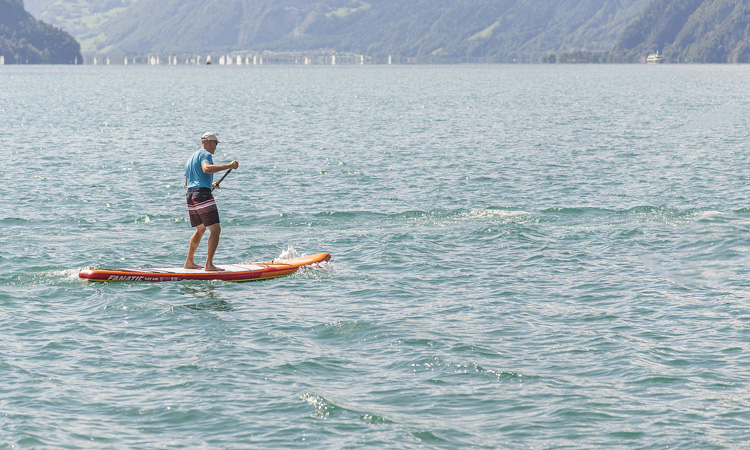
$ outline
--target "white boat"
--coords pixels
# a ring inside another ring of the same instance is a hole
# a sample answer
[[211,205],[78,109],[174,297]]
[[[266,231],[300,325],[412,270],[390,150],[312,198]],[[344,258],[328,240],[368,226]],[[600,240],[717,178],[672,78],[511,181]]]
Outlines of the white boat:
[[652,64],[656,64],[665,62],[664,61],[663,57],[658,51],[655,53],[649,54],[647,57],[646,62]]

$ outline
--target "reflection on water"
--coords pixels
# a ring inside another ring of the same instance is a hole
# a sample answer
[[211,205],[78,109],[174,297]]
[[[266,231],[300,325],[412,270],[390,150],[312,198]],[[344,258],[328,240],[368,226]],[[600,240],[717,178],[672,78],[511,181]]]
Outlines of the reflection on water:
[[214,285],[209,284],[207,285],[186,285],[180,286],[179,292],[184,295],[193,297],[200,300],[198,303],[181,305],[190,309],[204,311],[204,310],[217,311],[230,311],[233,309],[230,303],[223,299],[222,292]]
[[216,311],[227,312],[233,310],[232,306],[224,300],[221,300],[212,302],[183,305],[184,307],[195,310],[203,311],[207,310],[212,311]]

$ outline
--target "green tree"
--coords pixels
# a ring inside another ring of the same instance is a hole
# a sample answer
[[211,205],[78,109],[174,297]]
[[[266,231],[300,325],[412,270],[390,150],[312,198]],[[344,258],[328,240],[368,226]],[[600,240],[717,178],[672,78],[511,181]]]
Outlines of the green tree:
[[41,64],[65,64],[83,61],[80,51],[80,45],[67,33],[57,28],[36,20],[25,11],[22,0],[0,0],[0,55],[4,56],[6,64],[20,63]]

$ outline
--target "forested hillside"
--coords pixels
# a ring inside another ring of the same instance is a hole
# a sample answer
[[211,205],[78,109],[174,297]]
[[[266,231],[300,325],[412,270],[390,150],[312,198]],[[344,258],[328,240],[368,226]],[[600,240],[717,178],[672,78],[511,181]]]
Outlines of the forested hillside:
[[57,26],[72,34],[81,44],[83,53],[90,53],[98,45],[103,43],[106,39],[105,33],[106,25],[109,21],[117,22],[117,16],[128,8],[133,0],[24,0],[26,9],[38,19]]
[[627,61],[649,52],[661,50],[667,60],[675,62],[699,62],[703,63],[750,62],[750,45],[748,33],[750,29],[750,3],[746,0],[654,0],[625,30],[614,48],[614,53],[621,59]]
[[85,53],[114,55],[131,54],[196,54],[212,52],[309,51],[347,52],[371,56],[382,61],[389,54],[397,61],[442,62],[536,62],[540,61],[633,62],[643,60],[648,53],[660,50],[669,62],[749,62],[750,0],[360,0],[27,0],[27,5],[41,18],[71,31],[82,43]]
[[440,62],[473,61],[484,62],[536,62],[549,53],[583,49],[591,51],[607,51],[611,49],[619,33],[645,6],[648,0],[558,0],[553,2],[542,0],[485,0],[455,1],[415,0],[407,3],[396,0],[384,0],[365,9],[360,7],[358,11],[340,15],[330,14],[325,19],[317,20],[308,29],[307,36],[289,37],[276,44],[280,49],[303,45],[332,46],[337,43],[347,50],[371,54],[394,54],[403,57],[416,57],[419,61]]
[[[142,0],[132,2],[128,0],[28,0],[29,5],[44,19],[65,27],[76,34],[87,52],[112,54],[195,53],[215,51],[291,51],[325,49],[431,62],[484,61],[488,62],[527,61],[535,62],[548,53],[579,49],[607,51],[614,45],[620,31],[643,10],[650,0],[443,0]],[[81,23],[94,23],[91,29],[81,28]]]
[[0,0],[0,53],[5,64],[36,64],[40,63],[53,64],[83,63],[80,49],[80,45],[66,32],[35,19],[25,10],[22,0]]

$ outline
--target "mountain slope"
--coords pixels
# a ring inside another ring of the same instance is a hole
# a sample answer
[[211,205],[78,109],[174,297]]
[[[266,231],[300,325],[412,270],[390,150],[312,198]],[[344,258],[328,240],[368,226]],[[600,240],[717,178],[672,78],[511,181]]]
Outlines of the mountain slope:
[[734,0],[715,0],[708,2],[704,2],[689,19],[674,41],[665,50],[674,60],[681,61],[723,63],[750,62],[750,6],[747,1],[741,3]]
[[[750,0],[356,0],[27,0],[27,4],[45,20],[71,30],[81,41],[85,52],[91,54],[188,54],[218,52],[303,51],[322,50],[363,54],[382,60],[387,55],[422,62],[478,62],[603,61],[633,62],[642,60],[648,53],[659,50],[671,62],[750,62]],[[575,55],[571,58],[556,58],[563,54]]]
[[80,45],[66,32],[42,22],[38,21],[25,10],[22,0],[0,0],[0,54],[6,64],[23,63],[68,64],[83,61],[80,50]]
[[548,53],[580,48],[603,51],[612,47],[618,34],[637,13],[647,4],[647,0],[560,0],[553,2],[542,0],[487,0],[433,1],[417,0],[403,4],[398,0],[384,0],[357,14],[350,14],[342,18],[332,17],[317,21],[309,30],[306,36],[284,40],[276,45],[288,48],[310,42],[351,51],[372,54],[390,54],[415,57],[423,61],[536,61]]
[[[385,55],[429,61],[535,61],[549,53],[571,49],[608,50],[613,46],[620,31],[648,4],[648,0],[464,0],[271,0],[74,0],[78,6],[74,11],[99,10],[92,21],[96,23],[109,13],[113,16],[91,30],[77,32],[87,51],[94,53],[189,53],[215,51],[307,50],[324,48],[378,56]],[[63,26],[66,20],[79,25],[84,19],[72,16],[65,20],[61,0],[27,0],[44,18]]]
[[649,52],[661,50],[667,60],[678,62],[718,63],[735,62],[750,62],[750,46],[748,42],[748,32],[750,28],[750,6],[748,0],[654,0],[624,31],[613,50],[619,59],[627,61]]

